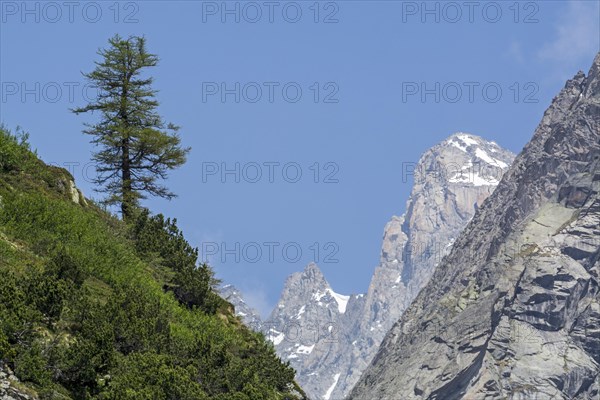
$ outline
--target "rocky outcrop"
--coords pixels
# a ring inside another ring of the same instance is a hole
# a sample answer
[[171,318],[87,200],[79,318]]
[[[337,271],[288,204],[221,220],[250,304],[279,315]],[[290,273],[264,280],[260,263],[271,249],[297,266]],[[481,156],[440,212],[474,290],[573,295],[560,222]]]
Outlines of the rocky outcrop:
[[76,186],[74,181],[70,180],[69,182],[69,186],[68,190],[71,197],[71,199],[75,204],[79,204],[85,206],[87,206],[87,202],[83,194]]
[[38,398],[35,392],[27,388],[19,382],[18,378],[14,375],[10,369],[0,362],[0,400],[34,400]]
[[76,187],[74,180],[70,177],[62,177],[56,181],[56,186],[59,192],[67,195],[72,202],[79,205],[84,206],[88,205],[87,201],[81,190]]
[[438,266],[429,282],[386,336],[375,358],[350,395],[349,399],[594,399],[600,397],[600,312],[598,283],[600,270],[600,53],[587,76],[580,72],[567,83],[546,112],[532,139],[517,158],[492,195],[483,203],[470,223],[455,241],[450,252]]

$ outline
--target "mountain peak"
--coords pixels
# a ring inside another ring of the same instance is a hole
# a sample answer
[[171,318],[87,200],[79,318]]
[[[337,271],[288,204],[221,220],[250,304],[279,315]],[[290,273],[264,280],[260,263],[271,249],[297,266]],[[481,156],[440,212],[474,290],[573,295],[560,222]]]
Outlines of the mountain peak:
[[463,132],[456,132],[437,145],[426,151],[420,159],[415,172],[415,182],[420,183],[432,182],[434,187],[451,185],[468,186],[496,186],[504,173],[515,157],[513,153],[501,147],[496,143],[485,139],[479,136]]
[[[502,148],[494,141],[490,141],[480,136],[469,133],[463,132],[456,132],[448,137],[448,138],[439,144],[437,145],[440,147],[444,147],[449,145],[468,153],[474,151],[475,148],[486,148],[498,150]],[[474,147],[470,149],[472,145]]]
[[298,308],[313,301],[314,293],[324,293],[328,290],[330,290],[330,286],[319,267],[312,262],[307,265],[303,271],[295,272],[288,277],[283,288],[282,294],[274,313],[279,309],[285,308],[287,309]]
[[302,277],[307,278],[305,279],[325,280],[324,276],[322,272],[316,263],[312,262],[310,262],[301,273]]
[[447,141],[454,139],[457,139],[462,141],[468,144],[468,143],[473,141],[475,142],[479,142],[484,140],[482,137],[466,132],[459,131],[449,136],[446,140]]

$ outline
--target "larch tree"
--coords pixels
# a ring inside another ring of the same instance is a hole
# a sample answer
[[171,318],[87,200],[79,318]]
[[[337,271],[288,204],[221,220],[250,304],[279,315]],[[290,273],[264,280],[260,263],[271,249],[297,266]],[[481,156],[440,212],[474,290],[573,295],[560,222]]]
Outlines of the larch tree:
[[153,78],[144,74],[146,69],[157,65],[159,57],[146,51],[146,38],[133,36],[125,39],[117,35],[109,40],[109,47],[97,51],[102,60],[95,62],[96,67],[92,72],[83,74],[90,84],[98,90],[98,96],[86,106],[71,110],[77,114],[91,112],[99,112],[99,122],[85,125],[84,133],[93,136],[92,143],[100,149],[93,154],[93,159],[97,164],[97,176],[94,181],[99,187],[98,191],[107,193],[104,203],[108,205],[120,205],[123,220],[128,220],[141,199],[149,195],[170,199],[176,196],[158,181],[167,178],[167,172],[184,164],[190,148],[183,148],[178,133],[179,127],[165,122],[157,112],[158,102],[156,98],[157,91],[152,89]]

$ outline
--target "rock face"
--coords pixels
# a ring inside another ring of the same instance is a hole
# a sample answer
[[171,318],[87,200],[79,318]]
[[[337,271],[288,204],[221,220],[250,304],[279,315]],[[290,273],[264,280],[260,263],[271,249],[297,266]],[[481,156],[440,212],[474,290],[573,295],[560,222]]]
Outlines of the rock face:
[[334,399],[340,399],[346,396],[374,356],[385,335],[429,280],[435,268],[450,248],[453,242],[488,196],[492,193],[514,158],[514,154],[477,136],[461,133],[457,133],[424,153],[414,169],[414,185],[403,216],[394,218],[385,226],[380,264],[375,271],[365,299],[365,305],[356,325],[352,326],[352,351],[356,356],[346,361]]
[[352,342],[355,321],[363,315],[365,300],[364,294],[346,296],[335,293],[315,264],[310,264],[303,272],[293,274],[286,282],[281,298],[267,323],[265,325],[267,337],[273,341],[278,354],[297,370],[296,380],[311,399],[336,399],[334,392],[338,383],[343,380],[342,374],[346,372],[345,368],[352,357]]
[[[294,273],[287,279],[280,299],[264,328],[268,338],[272,341],[283,360],[290,361],[297,371],[304,371],[309,375],[315,356],[315,345],[319,342],[335,343],[340,331],[340,325],[346,312],[355,313],[356,305],[362,296],[345,296],[334,292],[316,264],[310,263],[303,272]],[[296,378],[300,382],[300,375]]]
[[219,293],[222,298],[230,302],[234,307],[235,315],[240,317],[246,326],[255,331],[262,331],[262,320],[258,311],[248,305],[245,301],[241,292],[232,285],[225,285],[219,288]]
[[600,55],[598,54],[587,77],[581,72],[568,82],[546,112],[532,139],[504,176],[494,193],[485,201],[467,227],[456,239],[450,252],[436,269],[430,281],[386,336],[376,356],[350,395],[348,399],[596,399],[600,398],[600,309],[598,284],[600,272]]
[[280,300],[268,322],[263,323],[263,331],[273,342],[279,355],[296,369],[298,382],[312,399],[340,399],[347,395],[375,354],[385,334],[398,319],[423,286],[427,283],[436,265],[447,252],[452,242],[495,188],[514,156],[494,143],[470,134],[458,133],[425,152],[417,164],[403,164],[404,173],[414,179],[414,186],[403,216],[394,218],[385,226],[380,264],[375,271],[367,294],[343,296],[334,292],[316,265],[311,264],[301,273],[294,274],[287,280]]
[[70,198],[73,203],[86,207],[88,204],[86,199],[82,192],[77,187],[72,177],[64,177],[56,181],[56,186],[59,192],[64,193]]
[[[33,400],[38,398],[36,394],[32,390],[26,389],[12,373],[13,372],[0,361],[0,399],[5,400]],[[26,390],[29,393],[25,393]]]

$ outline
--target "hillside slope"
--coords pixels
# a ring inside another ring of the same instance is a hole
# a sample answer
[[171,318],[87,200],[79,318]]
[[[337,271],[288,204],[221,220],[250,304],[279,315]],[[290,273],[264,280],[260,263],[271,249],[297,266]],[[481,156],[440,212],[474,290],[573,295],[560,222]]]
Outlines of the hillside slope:
[[66,170],[44,165],[24,142],[0,127],[0,374],[2,395],[49,399],[231,399],[240,400],[305,398],[294,381],[294,371],[277,357],[271,344],[261,335],[248,330],[233,313],[233,307],[214,293],[212,271],[206,266],[197,264],[197,251],[188,244],[174,222],[140,209],[134,221],[128,226],[85,199]]
[[349,396],[352,400],[391,399],[597,399],[600,395],[600,302],[599,297],[600,253],[600,55],[598,53],[587,77],[581,72],[568,82],[546,112],[532,139],[517,158],[496,189],[455,242],[450,253],[437,268],[430,282],[387,335],[376,357]]

